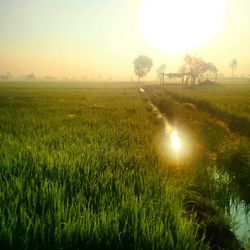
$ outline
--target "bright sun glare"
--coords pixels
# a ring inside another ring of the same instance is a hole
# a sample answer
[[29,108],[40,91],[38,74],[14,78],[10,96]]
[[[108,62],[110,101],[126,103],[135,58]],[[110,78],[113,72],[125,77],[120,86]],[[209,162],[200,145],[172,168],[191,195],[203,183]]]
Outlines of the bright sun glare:
[[181,142],[177,131],[175,130],[173,130],[170,135],[170,140],[172,148],[177,152],[180,151],[181,147]]
[[194,48],[205,42],[220,30],[223,26],[225,7],[225,0],[145,0],[140,13],[140,28],[146,40],[156,47],[163,50],[174,53],[181,52]]

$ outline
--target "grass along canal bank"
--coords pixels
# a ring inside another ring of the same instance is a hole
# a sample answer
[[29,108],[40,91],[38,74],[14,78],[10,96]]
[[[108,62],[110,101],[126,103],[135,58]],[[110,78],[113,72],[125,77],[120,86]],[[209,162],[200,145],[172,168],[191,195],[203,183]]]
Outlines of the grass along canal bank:
[[[249,222],[250,217],[249,210],[249,139],[231,132],[227,125],[211,115],[207,112],[199,111],[197,107],[189,103],[182,103],[172,99],[171,94],[161,88],[153,87],[144,87],[145,91],[152,102],[161,112],[165,114],[171,124],[179,130],[179,135],[182,141],[182,148],[179,153],[175,155],[177,168],[181,169],[179,175],[186,187],[187,192],[186,203],[187,210],[196,212],[198,221],[201,226],[201,232],[206,232],[207,240],[210,240],[210,245],[216,248],[219,244],[226,249],[237,249],[241,247],[238,244],[234,245],[229,239],[234,239],[233,235],[228,229],[235,233],[238,239],[244,243],[246,247],[249,246],[249,231],[250,227]],[[167,151],[167,157],[171,158],[171,152]],[[183,153],[182,150],[187,152]]]

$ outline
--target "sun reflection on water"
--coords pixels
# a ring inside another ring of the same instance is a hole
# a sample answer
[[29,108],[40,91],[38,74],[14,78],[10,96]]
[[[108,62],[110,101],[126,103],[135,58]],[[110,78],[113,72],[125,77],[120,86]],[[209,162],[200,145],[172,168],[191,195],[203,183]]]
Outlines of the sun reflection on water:
[[165,121],[165,131],[164,142],[166,150],[168,157],[180,160],[185,158],[188,157],[190,158],[191,150],[191,141],[187,134],[177,128],[173,126],[167,121]]
[[180,138],[177,130],[174,129],[170,134],[170,139],[171,147],[172,147],[174,151],[179,152],[181,150],[181,146],[182,146]]
[[[190,156],[191,145],[191,141],[183,131],[180,131],[175,127],[171,124],[169,122],[163,113],[161,113],[159,109],[150,101],[149,100],[150,106],[151,106],[153,111],[157,114],[157,118],[163,121],[164,121],[165,127],[165,135],[163,140],[164,148],[165,146],[164,154],[167,154],[171,158],[176,159],[174,160],[179,159],[177,160]],[[139,91],[145,94],[146,94],[144,89],[140,87],[139,86]]]

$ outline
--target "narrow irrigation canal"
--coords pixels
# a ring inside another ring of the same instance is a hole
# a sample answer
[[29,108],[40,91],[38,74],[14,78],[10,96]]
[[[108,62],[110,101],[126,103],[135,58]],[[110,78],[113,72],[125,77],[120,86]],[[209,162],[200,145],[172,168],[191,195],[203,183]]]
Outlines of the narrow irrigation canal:
[[[250,203],[247,195],[243,195],[250,190],[242,191],[235,181],[233,176],[228,173],[225,169],[221,169],[216,160],[217,156],[216,153],[212,153],[209,166],[203,168],[206,168],[206,178],[209,179],[209,183],[213,185],[211,192],[216,193],[215,197],[211,194],[215,199],[217,204],[223,212],[225,217],[229,217],[232,221],[230,229],[235,235],[239,241],[243,244],[246,249],[250,248]],[[152,101],[150,96],[144,88],[138,87],[138,89],[143,96],[147,99],[149,104],[152,108],[158,118],[164,122],[165,126],[165,130],[164,137],[166,150],[168,151],[168,156],[178,161],[183,160],[190,155],[192,155],[192,152],[197,145],[192,144],[190,138],[188,139],[184,136],[185,132],[181,131],[182,128],[172,125],[168,120],[166,116]],[[212,218],[215,220],[218,218]]]
[[232,230],[240,241],[247,247],[250,248],[250,204],[248,200],[244,196],[239,188],[230,175],[225,171],[221,170],[217,167],[213,168],[214,169],[209,169],[209,173],[217,185],[224,189],[224,194],[225,196],[221,202],[228,200],[225,204],[224,209],[225,213],[230,216],[233,220],[235,225],[232,228]]

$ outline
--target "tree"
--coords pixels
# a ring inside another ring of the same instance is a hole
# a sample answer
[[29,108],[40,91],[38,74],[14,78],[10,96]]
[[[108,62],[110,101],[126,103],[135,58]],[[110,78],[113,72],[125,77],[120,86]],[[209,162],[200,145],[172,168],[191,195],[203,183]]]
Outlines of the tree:
[[[180,68],[179,72],[184,73],[186,74],[186,78],[185,82],[187,85],[190,81],[191,85],[194,85],[197,79],[201,79],[204,75],[206,73],[210,73],[210,75],[213,74],[217,79],[217,69],[215,65],[214,64],[205,62],[203,59],[196,56],[194,56],[186,55],[184,59],[184,65]],[[206,76],[209,77],[209,75]]]
[[236,68],[238,64],[237,60],[234,58],[230,61],[229,66],[231,68],[232,72],[232,78],[234,75],[234,71]]
[[157,76],[157,80],[160,80],[161,83],[163,80],[163,74],[165,71],[167,66],[165,65],[167,64],[161,64],[160,66],[156,71]]
[[1,75],[0,78],[2,80],[9,80],[13,77],[12,76],[8,71],[5,75]]
[[206,72],[210,73],[207,75],[207,79],[208,78],[212,76],[214,76],[216,82],[217,78],[217,75],[218,71],[215,65],[211,63],[206,63],[206,64],[205,68]]
[[182,74],[181,79],[182,77],[182,85],[184,85],[184,80],[186,72],[187,74],[186,70],[186,66],[184,65],[183,65],[179,68],[178,73]]
[[135,59],[134,62],[134,71],[136,76],[138,76],[138,82],[140,82],[140,79],[146,75],[151,69],[153,65],[152,59],[146,56],[141,55]]
[[186,55],[184,59],[186,70],[187,73],[188,71],[188,75],[186,79],[186,85],[190,80],[191,85],[194,85],[196,81],[206,70],[206,64],[201,58],[194,56]]

